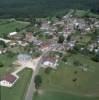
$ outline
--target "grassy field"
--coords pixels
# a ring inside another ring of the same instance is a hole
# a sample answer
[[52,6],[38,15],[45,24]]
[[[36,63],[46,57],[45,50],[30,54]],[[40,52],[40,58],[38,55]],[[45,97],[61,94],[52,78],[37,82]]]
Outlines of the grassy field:
[[[41,69],[40,74],[42,77],[42,85],[40,89],[41,90],[41,94],[34,98],[36,99],[33,100],[99,100],[99,77],[98,79],[99,73],[99,63],[96,63],[90,60],[88,57],[77,54],[78,55],[73,55],[70,57],[68,59],[66,63],[62,62],[60,62],[60,63],[57,70],[55,71],[53,70],[48,74],[47,75],[43,69]],[[81,66],[76,66],[74,65],[74,61],[77,61],[81,63]],[[87,66],[87,71],[82,70],[82,65],[83,67]],[[74,83],[73,79],[75,79],[76,77],[76,81]]]
[[32,75],[32,70],[30,69],[24,69],[23,71],[18,74],[20,78],[19,79],[14,86],[15,87],[8,88],[4,87],[0,87],[1,88],[0,92],[2,93],[0,93],[1,95],[0,99],[1,98],[0,100],[24,100],[24,96],[28,85],[31,77]]
[[2,54],[4,55],[0,55],[0,63],[4,64],[3,65],[3,67],[0,67],[0,76],[4,76],[3,75],[14,70],[14,66],[12,66],[13,61],[17,58],[16,57],[15,55],[12,57],[11,57],[7,54]]
[[99,15],[97,14],[95,14],[87,10],[88,11],[80,10],[76,10],[74,14],[75,16],[80,17],[90,16],[91,17],[99,18]]
[[89,97],[77,96],[66,93],[59,92],[51,91],[45,91],[45,92],[37,96],[39,97],[36,97],[36,96],[32,99],[35,100],[99,100],[99,98],[97,97]]
[[16,31],[16,27],[17,28],[21,29],[27,26],[28,25],[30,24],[27,22],[16,21],[12,21],[8,22],[8,20],[6,20],[2,19],[1,21],[0,19],[0,34],[4,33],[8,33],[11,32]]

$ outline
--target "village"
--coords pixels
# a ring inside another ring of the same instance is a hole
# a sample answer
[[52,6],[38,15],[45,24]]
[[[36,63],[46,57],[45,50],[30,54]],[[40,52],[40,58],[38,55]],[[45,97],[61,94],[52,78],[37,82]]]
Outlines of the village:
[[[33,29],[31,32],[31,29],[25,30],[25,29],[20,32],[21,31],[17,32],[18,31],[8,33],[8,35],[4,37],[0,37],[0,56],[3,55],[8,54],[13,57],[14,54],[16,57],[17,58],[13,61],[12,65],[15,66],[14,70],[10,73],[4,75],[0,80],[0,85],[6,87],[14,87],[14,84],[18,81],[20,77],[17,74],[25,68],[29,68],[33,70],[33,73],[37,74],[40,68],[47,69],[49,68],[54,70],[58,70],[59,62],[64,60],[65,64],[69,63],[67,61],[66,63],[68,54],[74,54],[78,53],[82,55],[85,55],[94,61],[99,62],[99,19],[97,18],[86,17],[82,18],[74,16],[72,13],[69,13],[64,16],[60,17],[62,18],[56,17],[51,19],[45,18],[38,18],[33,26],[32,25]],[[90,68],[83,64],[82,67],[80,67],[81,70],[86,72],[90,70]],[[79,65],[79,62],[75,61],[74,63],[75,65]],[[0,66],[3,66],[2,62],[0,62]],[[73,80],[76,81],[76,79]]]

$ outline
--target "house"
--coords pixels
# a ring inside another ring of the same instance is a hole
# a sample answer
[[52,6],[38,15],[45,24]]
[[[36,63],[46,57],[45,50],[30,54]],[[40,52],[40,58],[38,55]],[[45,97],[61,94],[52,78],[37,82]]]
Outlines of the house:
[[48,30],[50,26],[48,25],[51,24],[47,21],[43,21],[40,29],[43,30]]
[[42,62],[41,63],[43,68],[45,68],[49,67],[53,69],[56,69],[57,63],[58,61],[59,60],[54,57],[50,57],[46,56],[48,57],[43,57]]
[[7,52],[7,49],[1,48],[0,49],[0,54],[3,54]]
[[28,43],[24,41],[17,41],[19,45],[24,47],[28,45]]
[[7,74],[9,75],[5,75],[0,81],[0,85],[3,86],[8,87],[12,87],[15,83],[19,77],[17,76],[11,75],[13,74]]
[[40,47],[40,49],[42,52],[49,49],[49,48],[51,44],[52,43],[46,42],[42,42],[39,47]]
[[25,34],[25,40],[29,42],[33,42],[34,39],[35,41],[35,37],[33,37],[33,33],[31,32],[29,32]]
[[2,54],[2,49],[0,49],[0,54]]
[[17,32],[13,32],[9,33],[9,36],[13,36],[17,35]]
[[22,34],[18,34],[18,32],[12,32],[8,34],[8,38],[12,40],[19,40],[23,39],[23,35]]

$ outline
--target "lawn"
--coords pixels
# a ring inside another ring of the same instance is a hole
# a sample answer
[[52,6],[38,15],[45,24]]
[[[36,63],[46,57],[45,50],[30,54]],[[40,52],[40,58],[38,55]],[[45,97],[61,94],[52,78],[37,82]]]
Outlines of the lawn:
[[21,29],[26,27],[26,26],[30,24],[28,22],[14,21],[10,22],[6,22],[7,21],[9,20],[5,20],[5,21],[5,23],[3,19],[3,21],[0,21],[0,34],[4,33],[8,33],[11,32],[16,31],[16,27],[17,28]]
[[27,68],[25,69],[19,73],[18,74],[20,78],[19,79],[13,87],[9,88],[4,87],[0,87],[1,89],[1,94],[0,92],[1,96],[0,98],[2,98],[0,100],[24,100],[24,98],[27,88],[29,84],[30,79],[32,75],[32,70]]
[[[99,100],[99,76],[99,63],[96,63],[92,61],[87,57],[80,54],[76,54],[69,57],[68,58],[67,62],[65,63],[61,61],[59,64],[58,68],[55,72],[55,70],[51,70],[50,73],[45,73],[44,69],[42,69],[40,70],[40,74],[42,77],[42,82],[43,80],[40,90],[43,92],[35,98],[37,99],[35,100]],[[82,66],[77,66],[74,65],[74,61],[77,61],[84,65],[82,65]],[[86,71],[84,71],[81,69],[82,67],[83,66],[87,66],[88,68],[88,70]],[[72,80],[76,78],[77,80],[75,82]]]

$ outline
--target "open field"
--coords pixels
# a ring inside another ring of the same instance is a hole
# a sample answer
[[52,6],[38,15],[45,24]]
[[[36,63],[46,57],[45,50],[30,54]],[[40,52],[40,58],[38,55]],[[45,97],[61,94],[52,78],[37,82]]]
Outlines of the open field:
[[34,97],[34,99],[32,100],[99,100],[99,98],[97,97],[89,97],[77,96],[66,93],[64,93],[60,91],[43,91],[45,92],[39,95],[37,96],[39,97]]
[[24,96],[29,83],[30,79],[32,75],[32,70],[27,68],[25,69],[19,73],[18,72],[19,78],[19,80],[15,83],[14,87],[8,88],[4,87],[0,87],[1,89],[0,91],[1,93],[0,92],[1,96],[0,94],[1,98],[0,96],[1,100],[24,100]]
[[[99,63],[96,63],[90,60],[88,57],[77,54],[78,55],[73,55],[69,57],[68,58],[67,62],[65,63],[61,61],[59,65],[57,70],[56,71],[52,70],[51,69],[50,73],[44,73],[46,72],[42,69],[41,68],[40,74],[42,77],[42,82],[43,80],[40,90],[41,90],[41,94],[39,96],[35,97],[36,99],[34,100],[99,100],[99,77],[98,79],[99,73]],[[79,66],[75,66],[74,63],[75,61],[77,61],[82,64]],[[75,79],[76,79],[76,81],[72,81]],[[87,70],[83,70],[86,69],[87,67]]]
[[[8,33],[11,32],[16,31],[16,28],[21,29],[25,28],[28,24],[29,26],[29,23],[28,22],[14,21],[9,21],[5,19],[6,20],[2,19],[0,21],[0,34],[4,33]],[[10,20],[10,19],[9,18],[9,20]]]
[[97,14],[95,14],[89,11],[80,10],[76,10],[74,15],[78,17],[83,17],[87,16],[99,18],[99,15]]
[[12,66],[13,61],[17,58],[16,57],[14,54],[12,58],[12,56],[10,57],[7,52],[6,54],[0,55],[0,63],[4,64],[2,65],[4,66],[0,67],[0,76],[2,76],[7,73],[12,72],[14,70],[14,66]]

